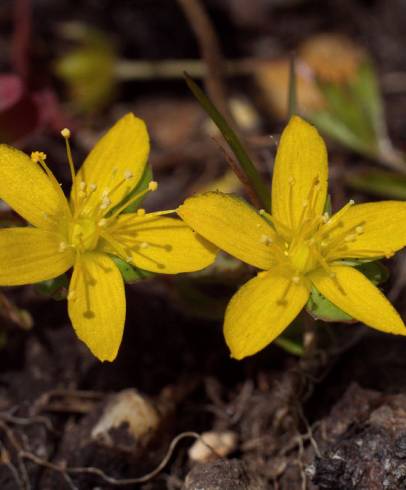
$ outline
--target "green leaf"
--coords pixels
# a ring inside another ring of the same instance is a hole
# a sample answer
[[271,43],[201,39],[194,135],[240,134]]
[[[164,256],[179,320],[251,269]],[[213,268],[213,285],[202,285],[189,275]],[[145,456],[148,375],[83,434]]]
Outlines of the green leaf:
[[361,138],[341,120],[327,110],[323,110],[312,113],[308,118],[318,129],[329,137],[356,152],[372,157],[376,157],[377,153],[376,145],[371,143],[370,141],[366,141]]
[[271,207],[271,196],[268,187],[262,178],[236,134],[229,125],[222,115],[217,109],[209,98],[200,88],[187,73],[184,73],[187,85],[203,108],[216,125],[220,131],[233,152],[248,180],[251,186],[256,193],[264,209],[270,211]]
[[352,82],[350,86],[355,98],[364,112],[367,116],[371,125],[374,130],[377,137],[381,136],[386,138],[387,134],[382,100],[373,64],[368,59],[360,65],[357,71],[357,76]]
[[402,200],[406,200],[406,175],[399,173],[370,169],[361,171],[348,173],[346,177],[346,181],[349,186],[354,189],[360,191],[383,197]]
[[59,300],[66,299],[69,283],[68,278],[66,274],[63,274],[58,277],[35,284],[35,288],[39,293],[52,298],[59,301]]
[[136,282],[153,277],[155,274],[149,271],[144,270],[136,267],[115,256],[111,256],[112,259],[120,271],[126,284],[132,284]]
[[303,326],[302,315],[298,315],[300,316],[294,319],[290,325],[284,330],[282,334],[273,341],[276,345],[284,350],[290,354],[301,357],[305,354],[305,351],[303,343],[303,333],[304,335]]

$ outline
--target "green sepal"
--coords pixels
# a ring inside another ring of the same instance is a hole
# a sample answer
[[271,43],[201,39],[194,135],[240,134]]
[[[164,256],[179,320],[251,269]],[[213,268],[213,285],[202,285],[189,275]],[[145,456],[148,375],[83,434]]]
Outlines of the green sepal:
[[[144,169],[144,171],[139,181],[135,187],[127,194],[125,198],[110,211],[109,214],[110,215],[114,213],[116,209],[118,209],[131,200],[133,196],[147,189],[149,184],[153,178],[153,175],[151,167],[148,163]],[[140,206],[145,198],[147,194],[143,194],[145,195],[138,197],[140,198],[134,201],[126,208],[121,213],[132,213],[136,211]]]
[[332,215],[332,204],[331,195],[329,194],[327,194],[326,200],[324,208],[323,213],[327,213],[329,217],[330,216]]
[[69,281],[67,276],[65,273],[57,277],[44,281],[35,284],[36,291],[43,295],[50,297],[58,301],[66,299],[69,285]]
[[120,258],[112,255],[112,259],[118,268],[126,284],[132,284],[140,281],[146,279],[153,277],[155,274],[152,272],[141,269],[134,266],[126,262]]
[[215,124],[233,152],[242,170],[246,176],[252,188],[257,195],[264,209],[270,212],[271,208],[271,195],[269,191],[268,186],[262,178],[259,173],[237,135],[209,98],[200,88],[187,73],[184,73],[186,82],[189,88],[197,100]]
[[317,320],[321,320],[329,322],[347,322],[349,323],[354,321],[352,317],[343,311],[332,303],[326,298],[313,286],[309,299],[306,305],[306,309],[309,314]]
[[[345,322],[350,323],[354,321],[352,317],[336,306],[326,298],[313,286],[308,302],[306,305],[306,309],[310,315],[317,319],[323,320],[327,322]],[[353,267],[366,276],[374,285],[378,285],[386,281],[389,276],[389,271],[382,263],[378,261],[362,262],[358,260],[342,260],[340,264]]]

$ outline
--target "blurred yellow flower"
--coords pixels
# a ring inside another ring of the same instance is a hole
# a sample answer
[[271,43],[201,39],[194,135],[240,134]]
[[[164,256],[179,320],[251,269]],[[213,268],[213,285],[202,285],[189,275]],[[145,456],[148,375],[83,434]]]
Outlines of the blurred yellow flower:
[[68,141],[70,133],[66,128],[61,132],[66,140],[69,161],[73,182],[69,202],[65,197],[58,182],[46,164],[44,152],[34,152],[31,157],[12,147],[0,144],[0,197],[33,226],[24,228],[8,228],[0,230],[0,285],[19,285],[38,282],[56,277],[73,267],[68,296],[68,312],[77,335],[100,360],[115,360],[122,338],[126,308],[123,279],[111,256],[116,256],[140,268],[155,272],[171,274],[202,269],[213,262],[215,254],[212,245],[208,246],[185,224],[178,219],[162,217],[165,211],[146,214],[144,210],[133,213],[121,213],[125,208],[145,194],[157,188],[157,182],[151,182],[147,188],[136,195],[132,193],[143,175],[149,152],[149,138],[144,122],[130,113],[122,118],[102,137],[89,154],[79,171],[75,174]]
[[360,272],[346,263],[345,259],[374,259],[391,256],[406,245],[406,203],[394,201],[379,202],[356,205],[351,201],[332,217],[324,212],[327,195],[328,168],[326,147],[316,129],[298,117],[293,117],[282,134],[275,162],[272,189],[272,215],[263,211],[259,213],[238,197],[217,192],[212,192],[189,198],[177,211],[181,218],[200,234],[225,251],[243,261],[263,271],[243,286],[232,298],[225,315],[224,334],[233,357],[240,359],[258,352],[277,337],[299,313],[307,302],[313,286],[333,303],[354,318],[383,332],[405,335],[406,329],[402,319],[380,291]]

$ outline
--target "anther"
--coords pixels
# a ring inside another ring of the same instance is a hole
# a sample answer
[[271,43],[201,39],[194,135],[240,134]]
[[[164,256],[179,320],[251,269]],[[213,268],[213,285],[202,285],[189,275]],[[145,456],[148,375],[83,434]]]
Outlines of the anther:
[[84,191],[86,187],[86,185],[85,181],[81,181],[79,184],[79,189],[82,191]]
[[59,252],[63,252],[68,248],[68,244],[65,242],[63,241],[59,243],[59,247],[58,248]]
[[350,234],[344,237],[344,239],[345,242],[350,242],[355,240],[356,239],[356,235],[352,234]]
[[148,190],[152,191],[152,192],[157,190],[158,188],[158,182],[154,181],[151,181],[148,185]]
[[355,230],[357,234],[362,234],[364,231],[364,227],[360,225],[356,227]]
[[139,246],[141,249],[145,249],[148,248],[149,244],[146,242],[141,242]]
[[136,212],[137,215],[139,216],[143,216],[147,213],[146,212],[144,208],[139,208]]
[[89,190],[90,192],[94,192],[97,188],[97,185],[94,183],[90,183],[89,186]]
[[328,246],[328,241],[324,240],[322,240],[320,244],[321,247],[324,248]]
[[130,170],[125,170],[124,173],[124,179],[126,180],[130,180],[133,176],[133,172]]
[[300,276],[293,276],[291,279],[291,281],[295,284],[299,284],[300,282]]
[[61,133],[62,137],[64,137],[66,139],[70,138],[71,134],[71,131],[67,128],[63,128],[65,129],[62,129],[60,133]]
[[264,234],[263,234],[260,239],[261,243],[265,244],[266,245],[271,245],[273,242],[272,238]]
[[322,216],[322,220],[325,224],[326,223],[329,221],[330,217],[328,213],[326,211]]
[[45,161],[47,156],[44,152],[36,151],[35,151],[31,153],[31,158],[35,163],[39,163],[41,161]]
[[105,195],[102,199],[101,206],[100,204],[100,209],[107,209],[111,204],[111,200],[106,196]]
[[290,176],[288,179],[288,181],[289,185],[293,186],[296,182],[294,177]]
[[106,226],[107,222],[108,221],[104,218],[100,219],[98,222],[98,226],[101,227],[102,227]]

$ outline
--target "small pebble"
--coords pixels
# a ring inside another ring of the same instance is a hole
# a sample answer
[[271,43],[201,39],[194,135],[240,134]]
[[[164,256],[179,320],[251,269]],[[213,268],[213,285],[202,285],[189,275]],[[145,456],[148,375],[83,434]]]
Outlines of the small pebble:
[[194,462],[204,463],[217,460],[216,459],[225,457],[235,450],[237,445],[237,433],[230,431],[219,432],[213,431],[212,431],[202,433],[201,438],[194,443],[189,450],[188,453],[190,460]]

